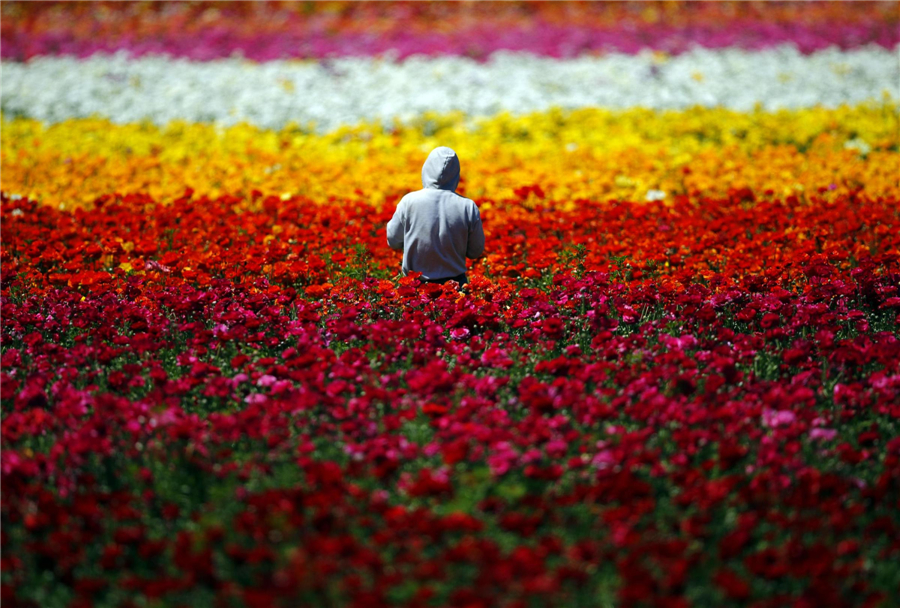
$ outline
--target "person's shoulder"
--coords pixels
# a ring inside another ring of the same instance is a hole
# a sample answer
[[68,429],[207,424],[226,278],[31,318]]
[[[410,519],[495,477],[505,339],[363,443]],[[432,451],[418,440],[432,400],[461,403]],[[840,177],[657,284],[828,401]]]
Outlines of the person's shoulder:
[[454,192],[453,197],[453,206],[455,213],[464,218],[468,222],[477,221],[480,217],[480,212],[478,206],[473,200],[458,194]]
[[458,195],[461,200],[460,203],[468,211],[477,213],[479,210],[478,205],[471,199]]
[[407,192],[400,200],[413,201],[422,198],[427,195],[427,190],[423,188],[418,190]]
[[412,191],[405,194],[398,200],[397,205],[398,207],[402,205],[408,206],[409,204],[413,202],[418,198],[417,195],[420,191]]
[[473,200],[466,197],[455,192],[452,192],[453,197],[457,204],[468,207],[477,207],[476,203]]

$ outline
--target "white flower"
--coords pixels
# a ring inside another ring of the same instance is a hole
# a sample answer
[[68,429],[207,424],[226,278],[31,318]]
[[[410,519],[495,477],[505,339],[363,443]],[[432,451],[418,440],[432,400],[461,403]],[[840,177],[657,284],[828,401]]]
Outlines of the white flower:
[[84,60],[71,57],[38,57],[26,63],[3,62],[2,111],[8,115],[23,115],[50,123],[95,115],[107,117],[117,124],[148,120],[161,126],[174,120],[215,123],[223,127],[245,121],[263,128],[282,128],[290,123],[324,132],[343,125],[375,120],[388,124],[396,120],[409,120],[425,112],[461,111],[471,117],[488,116],[504,111],[520,114],[556,107],[571,109],[583,107],[678,109],[701,105],[748,111],[759,105],[768,110],[814,106],[835,107],[889,95],[900,99],[900,67],[896,52],[875,45],[844,51],[834,47],[805,56],[790,44],[757,51],[699,48],[659,63],[651,52],[558,59],[503,51],[482,63],[463,57],[411,57],[402,62],[383,58],[346,58],[329,60],[328,65],[317,62],[279,61],[253,63],[237,58],[198,62],[161,56],[94,55]]
[[858,152],[863,157],[867,155],[871,152],[871,146],[864,140],[860,138],[856,138],[845,142],[844,147],[845,149],[854,150]]
[[662,200],[666,197],[666,193],[663,190],[649,189],[646,194],[645,200],[649,202]]

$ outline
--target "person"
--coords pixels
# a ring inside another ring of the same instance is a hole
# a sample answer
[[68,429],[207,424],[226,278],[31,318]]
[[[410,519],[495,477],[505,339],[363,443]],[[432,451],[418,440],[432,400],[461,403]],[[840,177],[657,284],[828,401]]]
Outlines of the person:
[[484,255],[485,237],[478,207],[473,201],[455,192],[460,179],[460,161],[453,149],[442,146],[431,151],[423,165],[421,177],[423,188],[403,196],[386,228],[388,244],[393,250],[403,250],[402,273],[419,272],[425,282],[444,283],[455,280],[460,287],[468,283],[466,259],[478,259]]

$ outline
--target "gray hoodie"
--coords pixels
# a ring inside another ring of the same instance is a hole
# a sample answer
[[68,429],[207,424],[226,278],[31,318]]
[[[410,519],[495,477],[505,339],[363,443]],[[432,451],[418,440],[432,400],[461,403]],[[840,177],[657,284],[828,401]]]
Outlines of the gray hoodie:
[[475,259],[484,255],[485,239],[479,211],[474,202],[455,193],[460,177],[460,164],[456,153],[448,147],[437,147],[430,153],[422,168],[423,189],[409,193],[400,200],[393,216],[387,225],[387,240],[390,248],[403,251],[402,273],[419,272],[427,279],[440,279],[458,276],[466,272],[466,258]]

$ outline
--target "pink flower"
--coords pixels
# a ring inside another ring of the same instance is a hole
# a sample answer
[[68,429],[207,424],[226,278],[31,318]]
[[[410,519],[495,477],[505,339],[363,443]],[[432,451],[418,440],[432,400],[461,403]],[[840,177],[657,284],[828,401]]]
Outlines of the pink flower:
[[249,380],[249,376],[245,373],[239,373],[232,378],[232,382],[234,386],[238,385]]
[[256,382],[257,386],[264,387],[268,387],[274,384],[277,379],[273,376],[267,374],[260,377]]
[[567,452],[568,446],[563,440],[555,439],[548,442],[545,447],[547,455],[553,458],[558,458],[563,456]]
[[610,450],[604,450],[593,457],[591,464],[595,469],[603,470],[609,468],[616,463],[616,458]]
[[465,338],[470,335],[470,330],[466,328],[455,328],[450,331],[450,337],[456,340],[460,340]]
[[818,440],[829,441],[834,439],[838,434],[835,429],[825,428],[815,428],[810,431],[808,435],[810,440]]
[[494,445],[492,454],[486,459],[493,475],[500,476],[506,473],[510,468],[512,464],[518,457],[518,453],[514,450],[509,442],[501,441]]
[[788,426],[792,424],[796,421],[796,416],[792,411],[786,410],[776,410],[766,409],[763,413],[763,425],[770,428],[775,428],[784,426]]

